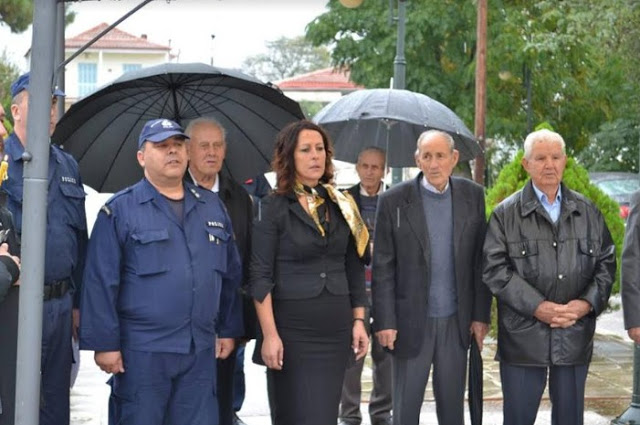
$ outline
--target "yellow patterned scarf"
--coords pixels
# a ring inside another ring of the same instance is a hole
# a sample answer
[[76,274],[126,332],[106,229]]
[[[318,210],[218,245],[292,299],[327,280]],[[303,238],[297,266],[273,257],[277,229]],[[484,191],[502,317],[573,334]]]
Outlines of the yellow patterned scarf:
[[[369,239],[369,234],[365,224],[360,214],[355,201],[351,195],[347,192],[342,192],[338,190],[333,186],[329,184],[323,184],[330,197],[338,206],[344,218],[349,226],[355,241],[358,254],[361,258],[363,256],[367,247]],[[309,213],[313,220],[320,234],[324,237],[326,232],[320,221],[318,214],[318,207],[325,202],[315,189],[311,187],[311,193],[307,192],[301,183],[296,182],[294,189],[294,193],[299,196],[305,196],[308,206]]]

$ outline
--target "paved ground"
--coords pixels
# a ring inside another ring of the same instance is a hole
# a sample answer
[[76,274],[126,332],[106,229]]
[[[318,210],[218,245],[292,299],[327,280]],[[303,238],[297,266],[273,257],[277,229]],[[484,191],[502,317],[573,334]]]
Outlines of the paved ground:
[[[605,425],[627,408],[631,397],[633,354],[633,345],[627,337],[622,326],[621,311],[605,313],[598,322],[594,354],[587,381],[585,425]],[[109,376],[94,366],[92,352],[83,352],[80,373],[73,389],[71,398],[72,412],[72,425],[107,425],[107,410],[106,406],[109,390],[105,383]],[[268,406],[265,388],[265,377],[264,368],[254,365],[247,359],[245,364],[247,380],[247,397],[240,416],[248,425],[270,425]],[[484,368],[484,425],[502,425],[502,397],[497,362],[493,361],[496,346],[494,341],[489,341],[483,350]],[[436,424],[435,408],[430,387],[426,394],[421,416],[421,424]],[[535,425],[550,425],[550,413],[548,399],[546,395]],[[371,368],[366,368],[363,377],[363,385],[365,389],[362,408],[365,413],[371,384]],[[246,349],[248,353],[252,352],[253,344]],[[370,421],[366,420],[362,423],[368,425]]]

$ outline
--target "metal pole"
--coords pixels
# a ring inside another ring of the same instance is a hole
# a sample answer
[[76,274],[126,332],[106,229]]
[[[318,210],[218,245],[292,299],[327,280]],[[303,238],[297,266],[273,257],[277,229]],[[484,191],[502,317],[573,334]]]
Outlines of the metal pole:
[[627,425],[640,424],[640,345],[634,343],[634,355],[633,378],[633,391],[630,405],[625,412],[611,422],[612,425]]
[[474,180],[481,185],[485,184],[484,178],[485,174],[485,156],[484,154],[485,146],[486,86],[486,65],[487,43],[486,39],[487,27],[487,0],[478,0],[477,9],[477,38],[476,61],[475,88],[475,134],[483,153],[475,159]]
[[[65,58],[65,3],[61,0],[57,5],[56,30],[56,43],[54,63],[59,64],[63,62]],[[65,90],[65,69],[63,66],[56,75],[56,79],[53,83],[57,88],[64,92]],[[65,114],[65,104],[64,99],[59,99],[57,106],[57,118],[59,119]]]
[[48,185],[49,133],[51,102],[51,90],[53,79],[55,31],[56,25],[56,0],[35,0],[34,5],[31,67],[30,71],[27,137],[24,159],[23,225],[21,258],[22,262],[21,284],[20,288],[16,382],[16,407],[15,424],[20,425],[37,425],[39,421],[42,320],[47,190]]
[[397,32],[396,55],[394,59],[394,80],[393,89],[405,89],[406,62],[404,54],[405,48],[405,35],[406,13],[406,0],[398,0]]
[[[406,60],[404,55],[405,47],[405,34],[406,12],[406,0],[398,0],[397,23],[397,32],[396,55],[394,59],[394,68],[393,89],[405,89]],[[392,184],[400,183],[403,179],[403,169],[399,167],[392,169]]]

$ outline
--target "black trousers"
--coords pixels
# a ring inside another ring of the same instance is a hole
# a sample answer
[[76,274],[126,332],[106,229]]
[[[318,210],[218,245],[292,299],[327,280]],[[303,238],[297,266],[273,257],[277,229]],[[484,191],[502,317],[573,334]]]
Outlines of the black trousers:
[[552,425],[583,425],[585,384],[588,371],[588,365],[533,367],[514,366],[501,362],[500,367],[504,405],[503,403],[504,425],[534,425],[542,396],[549,376],[549,393],[552,405]]

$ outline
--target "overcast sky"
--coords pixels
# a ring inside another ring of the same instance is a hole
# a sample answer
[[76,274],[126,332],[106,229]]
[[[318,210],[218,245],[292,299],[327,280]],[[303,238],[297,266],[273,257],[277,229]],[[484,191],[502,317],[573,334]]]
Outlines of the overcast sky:
[[[282,36],[293,37],[304,34],[306,24],[325,11],[326,0],[155,0],[121,23],[118,28],[138,36],[145,33],[149,40],[161,44],[171,44],[174,53],[179,54],[179,62],[201,62],[210,63],[212,55],[215,66],[236,68],[240,66],[244,58],[265,51],[265,41],[274,40]],[[137,5],[142,0],[101,0],[69,3],[76,14],[75,22],[66,28],[66,37],[71,37],[103,22],[110,24]],[[6,46],[7,51],[14,63],[26,71],[26,63],[23,56],[31,45],[31,30],[15,36],[4,24],[0,29],[0,49]],[[216,35],[212,42],[211,34]]]

